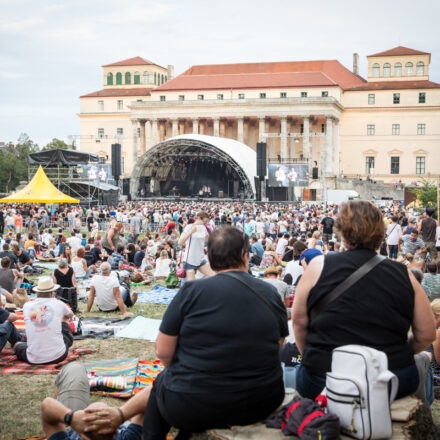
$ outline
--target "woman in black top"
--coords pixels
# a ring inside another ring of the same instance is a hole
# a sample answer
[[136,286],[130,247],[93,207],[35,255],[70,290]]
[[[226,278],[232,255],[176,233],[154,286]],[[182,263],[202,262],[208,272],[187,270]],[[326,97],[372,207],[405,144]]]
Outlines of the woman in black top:
[[[421,286],[404,265],[387,259],[383,261],[340,296],[331,302],[311,321],[311,312],[317,303],[356,270],[375,255],[384,235],[384,224],[382,216],[377,207],[366,201],[350,201],[342,207],[335,226],[341,236],[346,252],[315,257],[309,264],[296,289],[292,315],[296,343],[303,356],[302,363],[297,372],[297,389],[303,397],[315,398],[325,388],[325,373],[331,370],[332,349],[349,344],[365,345],[385,352],[388,358],[388,367],[399,379],[398,398],[411,394],[417,389],[419,379],[414,360],[414,354],[424,350],[435,337],[435,325],[429,302]],[[409,329],[412,328],[412,337],[408,338]]]
[[54,270],[53,276],[53,280],[55,284],[59,284],[61,288],[69,288],[73,287],[77,288],[77,283],[73,269],[68,264],[67,259],[61,258],[58,264],[58,268]]
[[129,243],[127,246],[126,254],[127,260],[127,264],[130,265],[134,265],[134,256],[136,252],[136,249],[134,244],[133,243]]

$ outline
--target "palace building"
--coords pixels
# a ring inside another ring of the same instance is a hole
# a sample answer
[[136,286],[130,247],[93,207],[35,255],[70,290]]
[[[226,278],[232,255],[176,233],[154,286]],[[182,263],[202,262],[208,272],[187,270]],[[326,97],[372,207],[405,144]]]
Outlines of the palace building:
[[139,158],[157,144],[177,135],[196,134],[233,139],[255,150],[257,142],[266,141],[268,158],[271,162],[290,163],[307,162],[311,168],[317,167],[320,175],[327,179],[341,176],[371,178],[380,181],[409,183],[440,173],[440,84],[430,81],[429,70],[431,57],[429,53],[401,46],[368,56],[368,75],[366,80],[358,73],[358,55],[354,54],[352,71],[336,60],[203,65],[193,66],[174,78],[172,66],[162,67],[141,57],[137,57],[103,66],[104,89],[80,97],[81,150],[98,154],[103,162],[111,161],[111,144],[118,142],[122,145],[123,174],[129,178]]

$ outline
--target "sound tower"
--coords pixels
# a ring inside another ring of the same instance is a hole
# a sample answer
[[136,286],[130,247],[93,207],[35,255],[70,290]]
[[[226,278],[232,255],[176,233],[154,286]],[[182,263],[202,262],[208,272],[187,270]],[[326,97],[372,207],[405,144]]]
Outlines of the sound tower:
[[318,179],[318,167],[313,167],[312,170],[312,178],[314,179]]
[[121,174],[121,144],[112,144],[111,162],[112,164],[112,175],[116,182],[118,182]]
[[266,175],[267,161],[266,156],[267,144],[264,142],[258,142],[257,145],[257,176],[259,177],[260,181],[264,180]]

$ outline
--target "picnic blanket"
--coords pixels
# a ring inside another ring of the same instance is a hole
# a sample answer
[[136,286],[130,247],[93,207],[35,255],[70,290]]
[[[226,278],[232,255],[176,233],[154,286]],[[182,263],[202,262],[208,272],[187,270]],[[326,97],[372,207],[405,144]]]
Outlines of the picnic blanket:
[[92,349],[74,348],[65,360],[57,364],[37,365],[31,365],[27,363],[19,361],[15,355],[12,348],[4,348],[0,353],[0,374],[20,373],[25,374],[33,374],[37,375],[46,374],[56,374],[62,366],[70,362],[78,359],[81,355],[90,354],[96,351]]
[[25,323],[24,316],[22,311],[15,311],[17,312],[13,312],[17,315],[18,319],[15,321],[13,323],[19,332],[24,332],[25,328]]
[[134,319],[129,317],[123,318],[90,317],[92,318],[82,318],[81,325],[82,332],[80,335],[74,336],[75,341],[78,339],[93,338],[103,339],[111,337],[115,334],[116,330],[117,331],[128,325]]
[[38,261],[35,263],[40,266],[44,267],[44,269],[50,270],[54,270],[58,267],[58,263],[56,262]]
[[159,360],[152,361],[144,360],[140,360],[138,365],[134,388],[133,389],[133,394],[136,394],[146,387],[150,386],[154,381],[160,372],[161,373],[163,371],[164,367]]
[[138,292],[138,296],[137,303],[149,303],[166,304],[170,304],[173,299],[179,290],[180,289],[171,289],[158,285],[156,285],[153,289],[146,291]]
[[142,316],[138,316],[125,327],[115,333],[115,338],[119,338],[142,339],[147,340],[151,342],[155,342],[159,332],[159,328],[161,323],[161,320],[146,318]]
[[[136,358],[124,358],[126,359],[93,361],[86,361],[84,362],[89,378],[89,383],[93,383],[99,377],[107,378],[107,385],[111,384],[110,383],[108,378],[118,378],[122,377],[125,382],[125,389],[112,389],[108,386],[106,390],[94,388],[91,388],[91,392],[94,394],[119,398],[129,398],[132,394],[136,376],[138,361]],[[122,379],[114,379],[114,383],[120,383]]]

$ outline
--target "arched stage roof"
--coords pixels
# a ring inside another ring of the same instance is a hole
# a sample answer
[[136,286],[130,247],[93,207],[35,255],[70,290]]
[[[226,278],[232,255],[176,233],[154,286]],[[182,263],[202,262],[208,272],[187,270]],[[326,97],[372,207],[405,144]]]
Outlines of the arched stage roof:
[[248,146],[235,140],[227,138],[196,134],[185,134],[170,138],[156,145],[144,153],[137,161],[134,167],[131,178],[131,193],[136,195],[139,184],[139,180],[145,167],[151,164],[154,155],[180,147],[195,146],[208,152],[220,160],[228,162],[238,173],[248,191],[252,193],[253,198],[255,194],[256,158],[256,152]]

